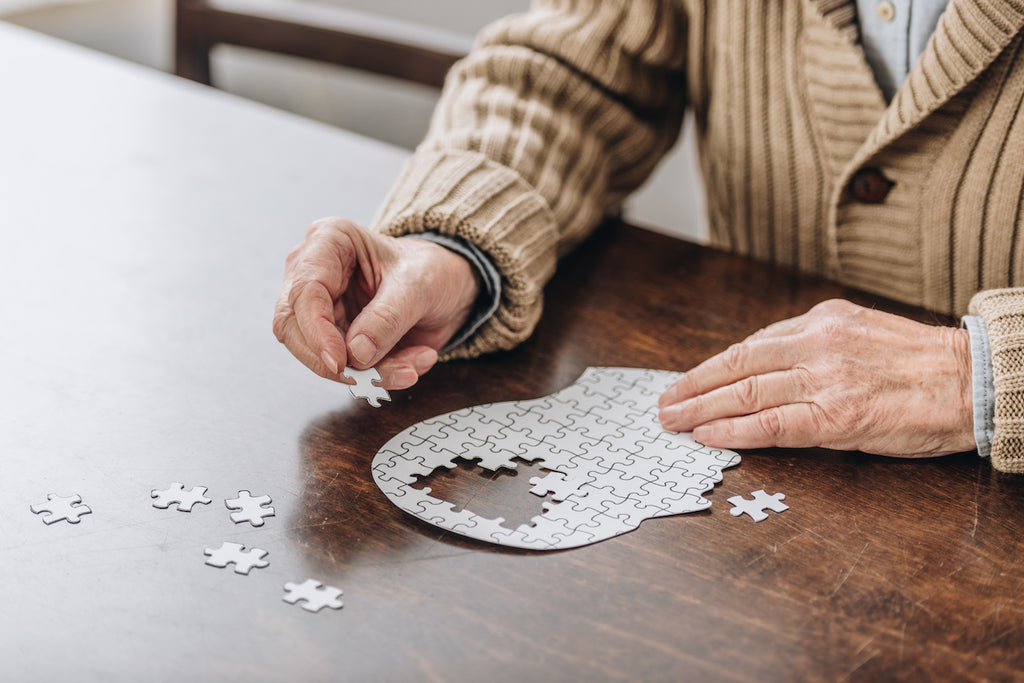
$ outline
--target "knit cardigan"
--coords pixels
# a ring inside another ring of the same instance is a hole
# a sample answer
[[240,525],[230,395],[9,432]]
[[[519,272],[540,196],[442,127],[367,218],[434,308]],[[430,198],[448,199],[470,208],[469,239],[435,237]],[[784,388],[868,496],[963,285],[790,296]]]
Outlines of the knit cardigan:
[[[995,429],[991,461],[1000,470],[1024,473],[1024,288],[1024,244],[1024,116],[1019,115],[1024,95],[1024,0],[951,0],[923,54],[887,106],[860,48],[854,0],[539,0],[529,12],[500,21],[484,31],[472,53],[451,71],[427,136],[411,158],[374,221],[375,228],[392,236],[432,230],[470,240],[491,258],[502,275],[502,306],[473,336],[448,355],[464,357],[513,346],[529,335],[541,313],[543,289],[558,261],[643,182],[677,138],[686,107],[693,110],[713,245],[947,314],[979,313],[988,326],[994,359]],[[877,169],[892,185],[879,203],[860,202],[850,183],[861,169]]]

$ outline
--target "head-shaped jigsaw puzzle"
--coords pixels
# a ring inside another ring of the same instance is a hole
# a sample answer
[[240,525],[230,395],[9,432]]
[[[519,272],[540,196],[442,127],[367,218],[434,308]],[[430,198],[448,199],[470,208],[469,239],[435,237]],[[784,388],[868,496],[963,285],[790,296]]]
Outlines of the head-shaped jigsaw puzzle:
[[[624,368],[588,368],[574,384],[552,395],[539,399],[490,404],[461,410],[425,420],[399,433],[381,448],[373,462],[373,475],[379,487],[397,507],[437,526],[469,537],[507,546],[544,550],[578,547],[634,530],[645,519],[703,510],[712,504],[702,495],[722,479],[722,469],[740,463],[735,452],[708,448],[694,441],[690,435],[664,431],[657,420],[658,398],[681,374],[673,372]],[[430,488],[418,489],[411,485],[440,467],[455,468],[457,459],[476,460],[485,470],[515,469],[518,461],[541,462],[547,476],[531,478],[531,493],[541,496],[551,495],[542,514],[515,529],[502,526],[503,518],[487,519],[465,508],[455,512],[453,503],[430,496]]]

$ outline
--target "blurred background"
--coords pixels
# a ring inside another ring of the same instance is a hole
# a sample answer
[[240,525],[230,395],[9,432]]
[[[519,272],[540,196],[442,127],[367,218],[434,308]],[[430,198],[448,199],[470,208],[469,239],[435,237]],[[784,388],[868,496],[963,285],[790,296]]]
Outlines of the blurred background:
[[[212,59],[213,78],[218,87],[230,92],[411,150],[424,135],[438,93],[431,88],[335,66],[229,46],[216,47]],[[0,19],[105,52],[162,71],[173,72],[174,0],[0,0]],[[706,242],[706,230],[699,176],[693,157],[692,126],[688,120],[682,140],[649,181],[627,205],[626,218],[636,224],[693,241]],[[432,0],[426,3],[409,0],[314,0],[319,4],[331,4],[370,15],[387,17],[448,34],[468,47],[479,29],[499,17],[527,9],[529,0]]]

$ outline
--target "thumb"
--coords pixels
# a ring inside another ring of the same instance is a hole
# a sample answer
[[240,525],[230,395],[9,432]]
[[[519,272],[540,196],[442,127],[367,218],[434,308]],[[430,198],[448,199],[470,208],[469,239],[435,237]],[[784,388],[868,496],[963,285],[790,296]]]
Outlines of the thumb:
[[352,322],[346,335],[348,353],[354,364],[360,367],[370,367],[376,364],[392,350],[409,330],[416,325],[422,315],[420,300],[413,291],[406,287],[385,282],[370,301],[358,314]]

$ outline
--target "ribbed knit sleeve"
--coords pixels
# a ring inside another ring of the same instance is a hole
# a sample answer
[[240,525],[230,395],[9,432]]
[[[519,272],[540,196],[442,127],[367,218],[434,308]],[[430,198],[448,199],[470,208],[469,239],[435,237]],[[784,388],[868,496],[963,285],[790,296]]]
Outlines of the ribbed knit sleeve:
[[971,313],[982,317],[986,324],[991,346],[995,396],[994,417],[995,435],[992,441],[991,459],[993,467],[1003,472],[1024,473],[1024,287],[984,291],[975,295],[970,303]]
[[432,230],[470,240],[489,256],[502,274],[502,301],[497,313],[461,346],[448,353],[452,357],[465,357],[516,345],[530,334],[541,313],[543,287],[554,272],[557,258],[581,240],[634,189],[639,186],[673,144],[679,132],[685,101],[686,20],[675,4],[651,0],[541,0],[529,12],[503,20],[485,30],[472,53],[451,71],[427,137],[411,158],[374,221],[375,229],[395,236]]

